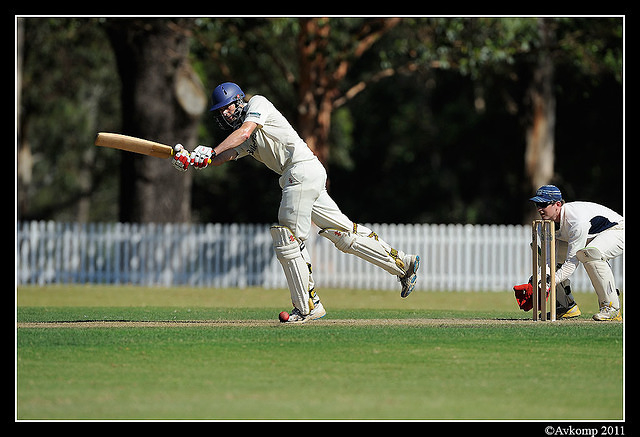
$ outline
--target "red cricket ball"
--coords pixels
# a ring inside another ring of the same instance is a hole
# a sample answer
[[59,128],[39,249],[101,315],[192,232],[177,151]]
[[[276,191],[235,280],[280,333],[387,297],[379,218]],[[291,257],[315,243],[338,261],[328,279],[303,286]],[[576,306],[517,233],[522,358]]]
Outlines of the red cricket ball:
[[279,314],[279,318],[280,322],[287,322],[289,318],[289,313],[285,312],[287,311],[283,311]]

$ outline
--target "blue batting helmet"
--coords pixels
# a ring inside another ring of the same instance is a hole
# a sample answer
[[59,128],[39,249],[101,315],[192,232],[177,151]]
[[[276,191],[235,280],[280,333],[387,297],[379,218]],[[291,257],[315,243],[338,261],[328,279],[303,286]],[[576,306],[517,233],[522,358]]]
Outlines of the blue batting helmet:
[[[242,124],[242,114],[244,106],[244,100],[245,94],[237,84],[231,82],[227,82],[217,86],[212,93],[212,106],[209,111],[218,111],[215,115],[215,119],[223,130],[236,129]],[[236,105],[234,113],[227,118],[217,110],[219,110],[235,102]]]
[[212,94],[212,106],[209,111],[217,110],[244,98],[245,94],[237,84],[231,82],[227,82],[219,85],[215,88]]

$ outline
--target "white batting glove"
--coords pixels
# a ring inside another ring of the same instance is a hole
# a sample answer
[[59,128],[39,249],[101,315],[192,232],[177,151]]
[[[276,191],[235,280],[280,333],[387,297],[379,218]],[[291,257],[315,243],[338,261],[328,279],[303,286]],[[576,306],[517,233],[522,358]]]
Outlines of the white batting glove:
[[190,162],[190,153],[180,144],[174,145],[174,153],[172,161],[172,165],[178,170],[183,172],[187,170],[189,166]]
[[201,145],[199,145],[191,154],[191,163],[195,169],[202,169],[206,168],[211,161],[212,157],[215,157],[215,153],[213,152],[213,148]]

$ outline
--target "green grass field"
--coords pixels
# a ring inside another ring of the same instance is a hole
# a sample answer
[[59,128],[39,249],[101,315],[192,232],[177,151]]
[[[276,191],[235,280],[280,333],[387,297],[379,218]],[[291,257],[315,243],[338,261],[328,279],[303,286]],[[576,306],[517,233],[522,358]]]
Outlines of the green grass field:
[[624,419],[623,323],[598,323],[590,320],[596,309],[595,295],[586,293],[576,296],[583,313],[581,319],[548,323],[528,321],[531,314],[519,310],[511,293],[462,293],[416,292],[404,300],[395,291],[325,290],[320,295],[329,314],[324,319],[303,325],[283,325],[276,321],[278,312],[291,309],[287,290],[239,290],[86,286],[58,286],[17,288],[16,420],[94,419],[281,420],[620,420]]

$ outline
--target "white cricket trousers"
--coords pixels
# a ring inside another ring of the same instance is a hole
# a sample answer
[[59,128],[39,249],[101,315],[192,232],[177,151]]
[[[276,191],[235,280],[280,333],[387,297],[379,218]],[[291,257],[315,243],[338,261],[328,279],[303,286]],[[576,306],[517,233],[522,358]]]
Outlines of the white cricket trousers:
[[[341,212],[338,206],[328,193],[326,187],[327,176],[326,171],[318,159],[314,158],[313,160],[299,162],[286,169],[279,180],[282,191],[282,197],[278,213],[279,225],[287,226],[301,243],[301,255],[307,264],[311,267],[311,261],[309,253],[304,243],[310,236],[312,222],[321,229],[331,228],[354,233],[354,223],[345,214]],[[372,230],[358,223],[357,234],[364,236],[372,235]],[[378,242],[388,254],[392,249],[381,237],[376,235]],[[310,267],[309,282],[309,290],[314,290],[315,284]],[[405,253],[397,249],[397,258],[404,259]]]
[[328,193],[326,189],[327,174],[325,169],[316,157],[312,160],[299,162],[287,168],[280,178],[279,183],[282,190],[282,197],[278,213],[278,220],[280,225],[287,226],[299,240],[305,241],[310,237],[312,221],[321,229],[328,228],[334,228],[349,231],[353,231],[353,222],[344,214],[340,210],[338,206]]
[[601,270],[596,273],[593,273],[585,267],[598,297],[600,305],[609,304],[616,309],[620,309],[620,301],[615,289],[617,289],[614,276],[608,261],[622,255],[624,248],[624,220],[620,223],[602,232],[591,240],[587,242],[587,247],[594,247],[598,249],[606,262],[601,266]]
[[605,259],[607,260],[613,259],[623,254],[624,248],[624,219],[620,223],[602,232],[592,239],[587,242],[587,247],[597,247]]

